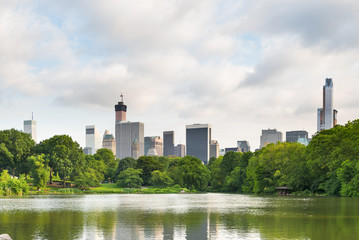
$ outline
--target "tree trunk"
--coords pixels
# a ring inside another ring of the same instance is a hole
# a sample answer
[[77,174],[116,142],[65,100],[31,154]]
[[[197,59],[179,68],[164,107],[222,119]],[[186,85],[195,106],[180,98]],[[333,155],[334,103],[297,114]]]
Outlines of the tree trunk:
[[54,169],[50,168],[50,184],[52,184],[52,174],[53,170]]

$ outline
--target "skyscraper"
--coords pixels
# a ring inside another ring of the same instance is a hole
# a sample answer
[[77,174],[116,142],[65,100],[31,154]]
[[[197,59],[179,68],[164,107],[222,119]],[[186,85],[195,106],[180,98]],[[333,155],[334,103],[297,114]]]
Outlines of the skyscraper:
[[247,152],[251,151],[250,150],[250,146],[248,141],[243,140],[241,141],[237,141],[237,147],[240,148],[240,149],[242,153]]
[[183,158],[182,157],[186,156],[186,149],[184,144],[178,144],[176,147],[175,145],[174,152],[175,150],[174,155],[178,157],[179,157]]
[[198,158],[206,164],[207,164],[208,160],[209,160],[210,148],[209,148],[211,141],[211,125],[209,124],[194,124],[192,125],[186,125],[186,154],[190,156],[193,156]]
[[168,156],[175,155],[174,150],[174,131],[164,131],[163,134],[163,156]]
[[163,141],[160,136],[153,136],[149,137],[145,137],[144,139],[145,149],[144,153],[147,157],[148,155],[149,150],[153,149],[157,150],[154,152],[156,153],[151,155],[163,156]]
[[262,148],[266,146],[267,144],[274,143],[274,144],[278,142],[282,142],[282,133],[278,131],[275,129],[269,129],[267,130],[262,130],[262,134],[260,137],[260,148]]
[[323,106],[322,108],[318,108],[317,113],[317,130],[318,132],[326,129],[329,129],[337,125],[337,110],[333,109],[333,82],[331,78],[327,78],[325,81],[325,85],[323,87]]
[[304,138],[308,140],[308,132],[303,130],[300,130],[296,131],[287,131],[286,134],[286,142],[297,142],[299,138]]
[[101,145],[100,142],[101,142],[100,135],[95,125],[89,125],[91,126],[86,126],[86,142],[85,153],[90,154],[95,154],[98,149],[99,149]]
[[36,142],[37,142],[37,135],[36,122],[37,121],[33,120],[33,114],[32,116],[32,120],[25,120],[24,123],[24,131],[25,133],[29,133],[30,134],[32,139]]
[[104,135],[103,134],[102,148],[105,148],[111,150],[116,156],[116,144],[115,139],[113,135],[109,133],[109,132],[106,128]]
[[140,122],[126,122],[126,117],[127,107],[123,101],[123,96],[121,93],[121,100],[115,107],[115,130],[116,152],[116,158],[121,159],[127,157],[132,157],[136,159],[140,156],[144,156],[144,124]]
[[210,147],[210,158],[213,157],[218,158],[219,156],[219,145],[217,140],[211,140]]

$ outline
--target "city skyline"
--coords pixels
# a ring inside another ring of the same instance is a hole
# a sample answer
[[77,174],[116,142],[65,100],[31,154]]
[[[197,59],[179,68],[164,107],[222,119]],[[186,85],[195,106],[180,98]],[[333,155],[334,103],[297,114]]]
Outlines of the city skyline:
[[153,1],[148,3],[111,1],[107,4],[95,1],[79,1],[75,4],[69,1],[52,3],[16,0],[2,3],[0,11],[1,40],[0,51],[0,109],[4,117],[0,119],[1,129],[23,129],[23,121],[31,118],[32,111],[37,124],[37,142],[61,134],[67,134],[85,147],[84,126],[95,125],[101,133],[106,129],[115,134],[113,104],[120,101],[120,94],[124,93],[126,104],[132,109],[128,121],[140,121],[146,124],[144,136],[162,136],[162,132],[169,129],[175,132],[175,144],[185,143],[185,125],[197,123],[211,123],[213,131],[213,139],[219,140],[220,148],[234,146],[238,140],[247,140],[253,150],[259,147],[261,129],[275,128],[283,133],[287,131],[306,130],[310,136],[317,131],[317,109],[322,103],[322,85],[325,78],[332,78],[335,83],[334,96],[334,107],[339,111],[338,125],[358,118],[359,66],[357,58],[359,51],[358,15],[354,14],[359,4],[353,1],[294,1],[277,3],[262,1],[248,3],[241,1],[205,1],[188,3],[175,1]]

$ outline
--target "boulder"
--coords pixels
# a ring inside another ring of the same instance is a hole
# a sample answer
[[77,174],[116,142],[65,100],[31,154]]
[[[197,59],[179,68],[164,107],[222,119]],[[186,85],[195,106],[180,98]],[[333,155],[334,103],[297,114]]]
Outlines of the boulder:
[[12,240],[10,236],[7,234],[1,234],[0,236],[0,240]]

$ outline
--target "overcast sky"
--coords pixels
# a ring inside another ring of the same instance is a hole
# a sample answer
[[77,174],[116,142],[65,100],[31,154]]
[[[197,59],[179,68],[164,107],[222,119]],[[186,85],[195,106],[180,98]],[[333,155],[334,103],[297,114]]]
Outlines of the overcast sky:
[[221,148],[236,146],[236,140],[248,140],[252,150],[259,147],[259,140],[262,129],[275,128],[282,132],[285,140],[285,131],[305,129],[311,135],[316,132],[316,109],[322,106],[322,87],[327,77],[333,78],[334,88],[334,106],[338,111],[338,123],[343,124],[359,117],[359,0],[259,0],[255,1],[225,0],[182,1],[178,0],[114,0],[42,1],[0,0],[0,129],[23,129],[23,120],[30,119],[32,111],[38,127],[38,140],[44,140],[58,134],[68,134],[85,146],[85,125],[96,125],[102,134],[107,129],[114,133],[114,105],[119,101],[121,92],[128,107],[127,116],[128,121],[140,121],[145,123],[145,136],[162,135],[163,130],[174,130],[176,143],[185,143],[185,124],[212,123],[212,138],[218,140]]

